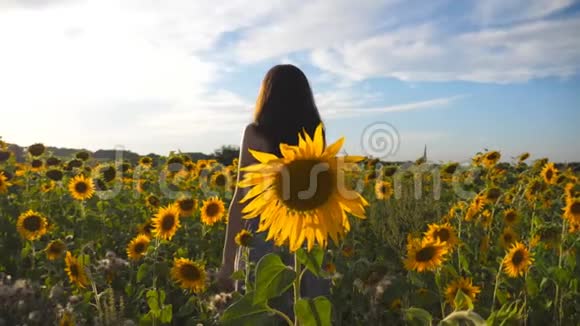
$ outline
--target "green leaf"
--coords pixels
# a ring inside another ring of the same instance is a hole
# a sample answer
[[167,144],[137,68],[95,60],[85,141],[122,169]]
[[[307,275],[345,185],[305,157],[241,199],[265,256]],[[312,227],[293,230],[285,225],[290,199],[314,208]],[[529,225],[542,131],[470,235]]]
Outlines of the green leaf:
[[160,320],[163,323],[171,323],[172,319],[172,315],[173,313],[171,304],[167,305],[165,305],[161,311]]
[[526,286],[528,294],[532,297],[534,297],[538,294],[539,290],[537,282],[531,277],[528,276],[526,279]]
[[149,274],[150,268],[151,270],[150,265],[149,265],[145,263],[139,267],[136,278],[137,280],[137,282],[141,282],[145,277],[145,276]]
[[297,301],[294,308],[296,317],[298,320],[301,326],[322,326],[331,325],[331,318],[332,304],[326,297],[320,296],[313,299],[301,299]]
[[431,325],[432,319],[432,318],[431,314],[427,311],[423,309],[414,307],[409,307],[411,308],[405,309],[405,320],[410,323],[406,324],[413,325]]
[[304,248],[299,249],[296,253],[299,262],[302,264],[311,272],[316,276],[319,277],[321,276],[323,259],[324,257],[324,251],[320,247],[316,246],[309,252]]
[[147,302],[150,309],[154,314],[158,315],[165,300],[165,292],[162,290],[151,289],[147,291],[146,296]]
[[239,300],[234,303],[224,311],[220,320],[222,325],[243,325],[241,326],[261,325],[271,318],[269,314],[269,310],[265,302],[254,304],[254,292],[248,292]]
[[245,271],[241,269],[240,269],[236,271],[229,277],[233,280],[244,280],[245,278]]
[[256,269],[256,274],[255,291],[253,299],[255,304],[260,303],[266,303],[269,299],[280,296],[282,294],[291,286],[297,274],[289,267],[284,264],[279,256],[273,253],[266,255],[258,262]]
[[462,290],[458,290],[454,299],[454,304],[456,308],[456,311],[462,309],[467,308],[473,311],[474,307],[474,306],[470,297],[466,295],[465,294]]

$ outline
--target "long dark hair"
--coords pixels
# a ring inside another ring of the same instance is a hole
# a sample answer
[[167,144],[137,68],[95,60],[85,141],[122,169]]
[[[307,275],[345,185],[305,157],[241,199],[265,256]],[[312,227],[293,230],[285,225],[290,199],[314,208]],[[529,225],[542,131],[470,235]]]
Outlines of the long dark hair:
[[316,128],[321,122],[320,115],[316,106],[311,88],[305,74],[298,68],[292,65],[286,64],[275,66],[268,71],[262,82],[257,101],[254,117],[254,124],[272,146],[272,153],[279,154],[278,144],[285,143],[294,145],[298,143],[298,133],[304,129],[312,136]]

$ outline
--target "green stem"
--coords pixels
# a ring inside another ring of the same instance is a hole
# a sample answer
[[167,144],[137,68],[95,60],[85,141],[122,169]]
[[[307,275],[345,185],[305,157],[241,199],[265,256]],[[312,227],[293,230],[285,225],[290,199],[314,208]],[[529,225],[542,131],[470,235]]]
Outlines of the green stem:
[[[561,325],[561,319],[563,314],[561,302],[561,298],[560,287],[556,282],[555,296],[554,301],[554,314],[555,314],[554,318],[558,321],[557,325]],[[563,220],[562,225],[560,241],[559,245],[558,262],[558,269],[562,268],[563,243],[566,232],[566,220]]]
[[290,318],[287,315],[280,311],[276,309],[272,308],[268,306],[267,308],[272,312],[283,318],[289,326],[294,326],[294,324]]
[[498,268],[498,272],[497,272],[495,280],[494,289],[491,306],[491,314],[493,313],[495,308],[495,304],[496,294],[499,286],[499,282],[501,274],[501,272],[503,264],[503,259]]
[[[300,293],[301,285],[300,287],[301,279],[301,274],[302,274],[300,261],[299,263],[297,254],[295,252],[294,257],[294,267],[296,274],[296,278],[294,282],[294,306],[297,304],[300,299]],[[295,315],[295,325],[297,326],[298,325],[298,321]]]

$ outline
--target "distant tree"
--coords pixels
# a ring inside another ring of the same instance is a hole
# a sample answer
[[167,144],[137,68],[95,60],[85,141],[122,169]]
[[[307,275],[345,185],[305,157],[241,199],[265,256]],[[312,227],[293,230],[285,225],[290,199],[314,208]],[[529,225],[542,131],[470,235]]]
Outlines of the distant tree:
[[240,151],[238,146],[230,145],[225,145],[214,151],[213,155],[218,162],[224,165],[228,165],[232,163],[233,159],[238,158],[239,156]]

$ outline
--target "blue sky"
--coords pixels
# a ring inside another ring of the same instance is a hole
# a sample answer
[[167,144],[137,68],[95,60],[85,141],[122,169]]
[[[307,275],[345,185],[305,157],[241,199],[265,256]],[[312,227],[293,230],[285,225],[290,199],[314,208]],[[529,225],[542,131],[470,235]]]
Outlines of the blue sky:
[[[556,161],[580,161],[580,75],[580,1],[569,0],[404,1],[400,0],[326,1],[217,1],[9,0],[0,0],[0,110],[3,118],[0,133],[4,140],[26,146],[35,142],[59,146],[92,149],[122,147],[144,154],[151,152],[166,154],[171,150],[210,152],[224,144],[238,144],[243,126],[249,122],[260,82],[267,69],[278,63],[294,63],[305,71],[311,82],[330,140],[345,136],[347,153],[382,153],[392,160],[416,159],[427,144],[429,158],[436,161],[465,160],[485,148],[501,150],[506,159],[528,150],[535,158],[547,156]],[[387,150],[369,151],[368,131],[382,121],[393,127]]]

